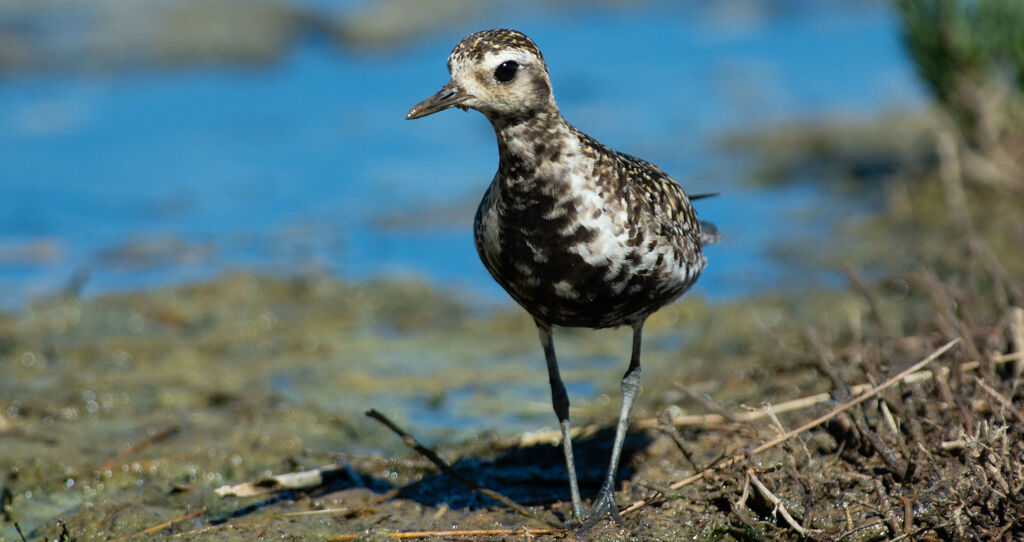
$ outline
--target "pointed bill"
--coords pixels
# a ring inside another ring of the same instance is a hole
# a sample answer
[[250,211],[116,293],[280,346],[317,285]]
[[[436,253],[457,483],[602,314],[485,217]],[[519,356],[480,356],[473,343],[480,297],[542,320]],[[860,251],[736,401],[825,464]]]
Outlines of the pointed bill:
[[434,95],[424,100],[410,109],[406,117],[407,120],[420,118],[454,106],[458,106],[470,98],[471,96],[452,82],[450,82]]

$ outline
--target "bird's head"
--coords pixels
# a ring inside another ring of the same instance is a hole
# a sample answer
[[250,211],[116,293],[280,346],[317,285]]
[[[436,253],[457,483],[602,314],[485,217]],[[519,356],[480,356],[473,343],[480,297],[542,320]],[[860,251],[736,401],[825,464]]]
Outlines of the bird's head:
[[538,112],[556,108],[546,63],[536,44],[523,33],[508,29],[496,29],[478,32],[465,37],[449,54],[448,63],[451,79],[440,91],[413,107],[407,115],[406,119],[416,119],[453,107],[478,110],[495,124],[530,118]]

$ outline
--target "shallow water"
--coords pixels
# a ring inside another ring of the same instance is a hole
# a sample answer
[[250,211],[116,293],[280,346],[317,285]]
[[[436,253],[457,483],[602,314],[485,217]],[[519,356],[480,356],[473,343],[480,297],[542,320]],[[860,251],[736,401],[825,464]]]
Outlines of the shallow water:
[[[745,163],[714,145],[717,134],[753,129],[781,119],[839,113],[857,115],[921,104],[922,94],[899,44],[896,24],[884,4],[839,2],[826,7],[783,2],[770,9],[738,1],[730,8],[655,2],[627,7],[575,11],[535,7],[490,14],[388,50],[372,52],[343,51],[321,39],[306,39],[279,62],[263,66],[132,70],[128,73],[7,75],[0,83],[0,305],[14,307],[83,278],[86,295],[207,278],[228,267],[286,273],[319,269],[357,280],[383,274],[421,276],[437,284],[471,290],[486,300],[508,303],[478,262],[469,233],[474,207],[497,165],[492,133],[481,115],[449,112],[412,123],[402,120],[406,109],[446,82],[445,55],[461,36],[480,27],[511,26],[527,31],[541,46],[549,63],[559,104],[569,121],[611,146],[659,164],[692,193],[719,191],[723,196],[700,202],[699,211],[726,234],[723,243],[709,250],[710,267],[696,289],[711,298],[726,299],[784,284],[787,272],[767,253],[774,239],[821,241],[835,215],[856,210],[809,184],[768,190],[745,183]],[[806,215],[825,206],[830,212]]]

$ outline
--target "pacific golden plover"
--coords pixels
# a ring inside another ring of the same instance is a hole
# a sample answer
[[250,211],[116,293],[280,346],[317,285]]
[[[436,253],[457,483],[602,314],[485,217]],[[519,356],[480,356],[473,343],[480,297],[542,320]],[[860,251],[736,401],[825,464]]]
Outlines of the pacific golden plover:
[[719,238],[714,225],[699,221],[690,200],[678,184],[662,170],[647,162],[613,150],[576,129],[562,117],[554,99],[548,69],[540,50],[530,38],[516,30],[496,29],[474,33],[463,39],[447,58],[451,79],[440,91],[410,109],[406,119],[417,119],[451,107],[481,111],[494,127],[499,151],[499,167],[477,210],[474,225],[474,242],[484,265],[497,282],[535,319],[547,363],[554,409],[560,424],[574,513],[580,521],[586,517],[579,492],[570,437],[569,399],[559,373],[552,337],[552,326],[604,328],[628,325],[633,329],[632,356],[621,384],[623,399],[607,474],[591,509],[590,522],[608,516],[620,519],[614,499],[614,481],[631,410],[640,385],[641,330],[647,317],[685,292],[697,279],[706,264],[701,248]]

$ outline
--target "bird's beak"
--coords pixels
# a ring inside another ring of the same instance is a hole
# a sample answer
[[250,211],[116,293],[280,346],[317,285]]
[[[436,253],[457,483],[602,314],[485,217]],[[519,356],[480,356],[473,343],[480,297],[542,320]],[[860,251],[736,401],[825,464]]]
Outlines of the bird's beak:
[[416,105],[410,109],[406,117],[407,120],[420,118],[454,106],[458,106],[472,97],[455,83],[450,81],[435,94]]

